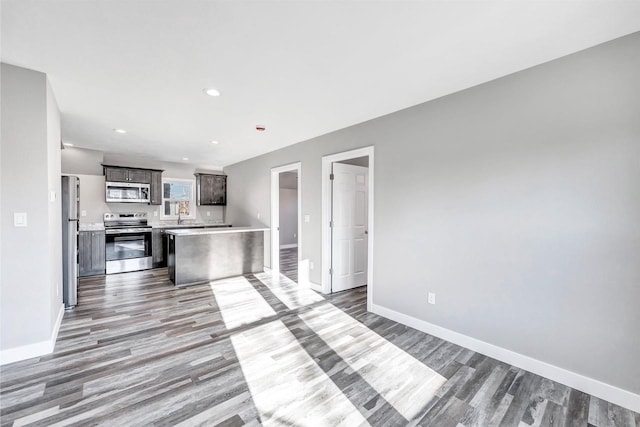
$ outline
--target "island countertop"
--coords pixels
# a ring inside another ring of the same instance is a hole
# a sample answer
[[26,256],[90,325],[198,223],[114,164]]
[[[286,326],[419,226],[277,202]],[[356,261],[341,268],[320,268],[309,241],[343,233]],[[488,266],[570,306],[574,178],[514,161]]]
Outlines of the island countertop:
[[232,225],[227,223],[199,222],[195,222],[191,223],[185,223],[181,224],[169,223],[155,223],[149,224],[155,229],[164,229],[162,230],[171,229],[196,228],[212,228],[231,227]]
[[270,229],[266,227],[242,226],[233,226],[235,227],[213,228],[209,228],[201,229],[203,228],[189,229],[172,229],[165,232],[167,235],[180,236],[191,236],[200,235],[217,234],[230,233],[247,232],[266,231]]

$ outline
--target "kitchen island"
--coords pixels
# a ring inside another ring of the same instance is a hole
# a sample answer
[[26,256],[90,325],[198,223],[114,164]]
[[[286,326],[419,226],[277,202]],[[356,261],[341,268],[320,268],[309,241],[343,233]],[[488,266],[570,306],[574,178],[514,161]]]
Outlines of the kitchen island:
[[175,229],[166,231],[168,243],[168,255],[167,264],[171,281],[178,286],[204,283],[214,280],[251,273],[262,272],[264,268],[264,232],[269,228],[261,227],[228,227],[209,229]]

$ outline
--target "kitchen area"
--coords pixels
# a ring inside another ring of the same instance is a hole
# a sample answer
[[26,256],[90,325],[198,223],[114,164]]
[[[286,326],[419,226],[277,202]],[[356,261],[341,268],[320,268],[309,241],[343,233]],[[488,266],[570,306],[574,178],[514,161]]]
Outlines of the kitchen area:
[[236,226],[226,222],[227,178],[221,171],[192,171],[190,179],[187,173],[189,166],[180,164],[180,171],[172,170],[170,174],[181,178],[164,177],[165,170],[158,168],[123,166],[102,161],[100,165],[102,174],[64,174],[62,178],[63,266],[63,291],[65,308],[72,309],[77,303],[78,278],[100,275],[106,275],[168,267],[169,276],[174,285],[194,284],[263,270],[265,227]]

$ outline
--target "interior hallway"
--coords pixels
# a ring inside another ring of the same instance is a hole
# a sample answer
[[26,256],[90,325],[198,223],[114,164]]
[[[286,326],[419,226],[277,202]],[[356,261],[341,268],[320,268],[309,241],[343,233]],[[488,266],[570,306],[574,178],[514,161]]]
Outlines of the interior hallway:
[[280,248],[280,258],[279,262],[280,266],[280,272],[285,276],[290,279],[294,282],[298,283],[298,251],[297,246],[293,248]]

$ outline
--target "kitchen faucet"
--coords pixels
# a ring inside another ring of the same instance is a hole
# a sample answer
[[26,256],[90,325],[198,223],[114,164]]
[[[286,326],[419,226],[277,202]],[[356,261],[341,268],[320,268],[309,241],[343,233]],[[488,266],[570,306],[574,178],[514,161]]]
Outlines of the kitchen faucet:
[[182,221],[181,214],[180,204],[178,202],[177,206],[178,214],[178,219],[177,224],[180,225],[181,225],[183,220]]

